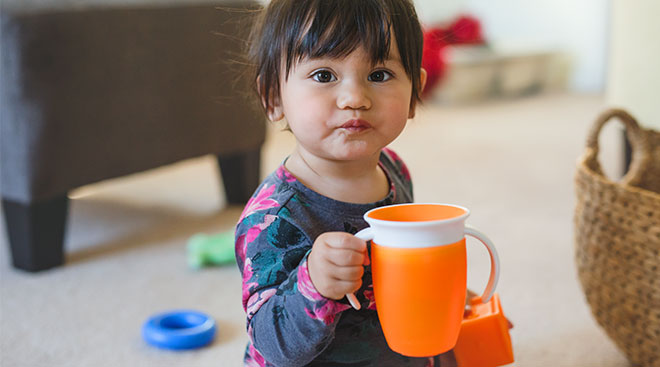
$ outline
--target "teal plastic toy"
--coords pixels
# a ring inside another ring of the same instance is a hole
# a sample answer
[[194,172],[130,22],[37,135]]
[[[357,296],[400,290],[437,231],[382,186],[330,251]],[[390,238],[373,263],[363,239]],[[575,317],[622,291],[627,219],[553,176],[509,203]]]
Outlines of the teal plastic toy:
[[213,235],[199,234],[193,235],[189,240],[187,246],[187,257],[189,267],[197,269],[207,266],[221,265],[235,263],[234,231],[229,231]]

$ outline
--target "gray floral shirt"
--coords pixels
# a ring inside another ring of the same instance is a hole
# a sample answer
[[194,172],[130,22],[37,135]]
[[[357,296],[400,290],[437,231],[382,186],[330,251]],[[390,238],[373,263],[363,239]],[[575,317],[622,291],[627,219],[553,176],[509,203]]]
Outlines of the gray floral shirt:
[[390,350],[386,343],[376,312],[370,266],[365,267],[362,287],[355,293],[362,306],[360,311],[351,308],[345,298],[339,301],[328,299],[319,294],[311,282],[307,267],[307,257],[317,236],[328,231],[344,231],[354,234],[367,226],[362,214],[373,208],[390,204],[412,202],[413,198],[410,175],[405,165],[394,152],[386,148],[381,153],[379,164],[389,179],[390,191],[384,199],[370,204],[356,204],[337,201],[319,194],[306,187],[287,171],[283,164],[265,179],[246,206],[236,228],[236,254],[243,281],[242,302],[247,315],[247,328],[250,341],[246,349],[245,366],[433,366],[433,359],[405,357]]

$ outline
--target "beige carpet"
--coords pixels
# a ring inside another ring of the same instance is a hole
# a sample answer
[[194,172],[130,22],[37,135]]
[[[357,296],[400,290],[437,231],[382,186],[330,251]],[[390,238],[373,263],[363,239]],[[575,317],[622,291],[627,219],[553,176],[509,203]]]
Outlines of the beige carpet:
[[[28,274],[11,269],[3,226],[0,256],[0,365],[4,367],[119,366],[240,366],[246,338],[243,313],[240,303],[240,277],[235,266],[194,271],[187,268],[185,245],[188,238],[198,232],[214,233],[231,230],[242,208],[225,207],[213,160],[206,157],[118,180],[86,187],[74,193],[66,242],[67,266],[37,274]],[[572,219],[574,200],[572,181],[576,159],[581,152],[588,126],[604,105],[601,96],[547,95],[515,100],[501,100],[473,106],[439,106],[428,103],[393,146],[411,167],[418,202],[445,202],[463,204],[473,211],[469,223],[487,233],[495,242],[503,264],[499,288],[504,310],[516,326],[511,332],[517,361],[514,366],[629,366],[592,319],[577,280],[573,258]],[[141,323],[152,313],[175,308],[195,308],[213,315],[220,329],[211,347],[189,352],[167,352],[147,346],[140,337]],[[479,292],[485,285],[488,269],[487,255],[477,243],[469,242],[469,286]],[[264,151],[264,173],[269,172],[284,158],[293,143],[288,133],[274,132]],[[617,129],[614,125],[601,135],[605,148],[601,156],[610,173],[617,171]]]

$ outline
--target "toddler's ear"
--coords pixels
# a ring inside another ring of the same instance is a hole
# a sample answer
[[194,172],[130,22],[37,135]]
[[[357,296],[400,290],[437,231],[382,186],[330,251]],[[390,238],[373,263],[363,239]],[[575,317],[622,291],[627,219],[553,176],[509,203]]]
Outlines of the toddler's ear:
[[276,122],[282,120],[284,116],[279,96],[270,96],[267,104],[266,96],[264,92],[261,87],[260,78],[262,77],[258,77],[256,82],[257,84],[257,89],[261,97],[261,101],[262,105],[266,111],[267,116],[272,122]]
[[[279,97],[272,97],[266,109],[267,117],[273,122],[281,121],[284,117],[283,109]],[[265,107],[265,102],[264,105]]]
[[[419,91],[420,95],[424,90],[426,84],[427,78],[427,73],[425,69],[421,67],[420,72],[420,87]],[[417,101],[413,100],[411,103],[409,114],[408,118],[414,118]]]

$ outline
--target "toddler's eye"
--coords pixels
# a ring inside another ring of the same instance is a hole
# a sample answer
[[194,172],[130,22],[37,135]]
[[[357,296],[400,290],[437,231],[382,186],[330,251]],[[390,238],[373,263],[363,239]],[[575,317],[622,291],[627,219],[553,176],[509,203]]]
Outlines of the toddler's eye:
[[378,82],[383,82],[388,80],[393,76],[388,72],[383,70],[379,70],[374,72],[369,75],[369,81]]
[[313,76],[312,76],[314,80],[322,83],[326,83],[331,82],[336,80],[335,76],[329,71],[327,70],[321,70],[314,72]]

